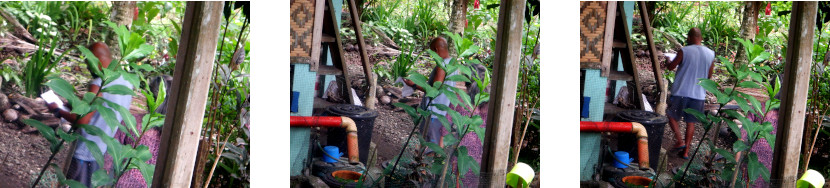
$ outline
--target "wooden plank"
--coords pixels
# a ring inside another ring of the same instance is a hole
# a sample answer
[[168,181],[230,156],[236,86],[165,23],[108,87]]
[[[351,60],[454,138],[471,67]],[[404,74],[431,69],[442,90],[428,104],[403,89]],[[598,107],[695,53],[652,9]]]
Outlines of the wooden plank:
[[629,81],[633,81],[633,76],[629,75],[622,71],[610,71],[609,74],[608,79],[611,80],[618,80]]
[[317,75],[341,75],[343,74],[343,70],[341,70],[333,66],[319,66],[317,71]]
[[373,76],[372,71],[372,66],[369,62],[368,56],[366,53],[366,47],[362,33],[361,21],[359,16],[357,13],[357,7],[355,4],[354,0],[347,0],[349,4],[349,10],[353,23],[355,30],[355,34],[358,41],[358,46],[360,51],[361,59],[363,66],[365,77],[365,79],[369,85],[369,90],[368,95],[365,100],[365,106],[370,109],[374,109],[377,101],[376,96],[375,88],[375,84],[372,84]]
[[526,0],[502,0],[499,17],[493,72],[491,82],[493,84],[490,103],[488,109],[488,126],[485,133],[483,156],[481,162],[481,171],[480,185],[490,187],[504,187],[508,161],[510,143],[515,107],[516,90],[521,56],[521,34]]
[[607,5],[606,11],[607,11],[605,27],[604,44],[601,63],[601,71],[600,76],[604,77],[608,77],[612,61],[614,56],[612,47],[614,30],[615,26],[616,12],[617,2],[613,1],[609,1]]
[[[665,84],[663,78],[662,79],[663,72],[660,66],[660,58],[658,57],[658,53],[654,44],[654,38],[652,32],[653,29],[650,24],[647,20],[649,20],[648,14],[640,14],[643,21],[645,32],[644,30],[646,36],[648,49],[650,50],[652,66],[653,71],[655,79],[657,83],[658,88],[660,88]],[[646,8],[645,2],[639,0],[639,4],[640,12],[642,13],[649,12]],[[665,99],[660,100],[664,101]]]
[[[642,101],[642,89],[640,85],[641,82],[639,77],[640,77],[639,71],[636,65],[635,57],[633,55],[632,43],[628,26],[624,21],[627,20],[627,16],[623,10],[623,4],[619,4],[618,9],[620,13],[619,15],[619,19],[617,22],[618,26],[622,25],[620,33],[621,31],[623,36],[628,47],[622,51],[623,63],[630,66],[631,75],[633,76],[636,93],[635,102],[636,100],[640,109],[645,109],[645,104],[647,101]],[[626,67],[627,70],[630,67]]]
[[[345,60],[343,48],[342,41],[338,27],[335,23],[336,23],[336,17],[335,10],[331,8],[327,8],[326,10],[324,21],[324,27],[323,32],[335,37],[335,41],[336,46],[330,48],[332,60],[334,66],[342,70],[342,78],[344,79],[345,87],[348,88],[352,88],[350,78],[350,74],[347,68],[349,64]],[[351,92],[345,92],[349,94],[344,97],[348,99],[349,103],[353,103],[352,99]],[[328,7],[334,7],[332,1],[326,1]]]
[[778,125],[771,172],[772,187],[795,187],[795,182],[798,177],[798,167],[804,124],[806,104],[812,61],[814,26],[817,10],[817,2],[812,1],[808,2],[793,2],[790,25],[788,44],[784,72],[785,78],[782,82],[781,92],[781,101]]
[[627,44],[625,42],[619,41],[613,41],[612,44],[612,48],[615,48],[622,49],[627,47]]
[[174,73],[167,112],[167,117],[163,127],[161,143],[152,186],[157,187],[189,187],[194,168],[201,128],[204,115],[211,74],[204,74],[213,72],[213,63],[217,46],[223,2],[187,2],[181,37],[181,41]]
[[645,1],[640,1],[639,6],[641,14],[642,22],[644,26],[647,43],[651,55],[650,57],[652,64],[652,69],[654,77],[658,86],[655,88],[661,91],[657,104],[659,108],[655,108],[655,110],[658,114],[665,115],[666,98],[667,96],[666,91],[661,88],[667,87],[663,77],[663,71],[660,66],[660,60],[663,58],[658,57],[658,52],[654,44],[654,39],[652,31],[653,29],[650,24],[648,14],[642,14],[648,12]]
[[335,42],[335,38],[332,36],[328,34],[323,34],[321,40],[324,43],[330,43]]
[[316,0],[314,4],[315,4],[315,10],[313,31],[311,57],[311,62],[309,68],[311,72],[317,71],[317,69],[320,63],[321,39],[323,24],[323,19],[325,14],[323,9],[325,5],[323,1],[329,1],[327,0]]

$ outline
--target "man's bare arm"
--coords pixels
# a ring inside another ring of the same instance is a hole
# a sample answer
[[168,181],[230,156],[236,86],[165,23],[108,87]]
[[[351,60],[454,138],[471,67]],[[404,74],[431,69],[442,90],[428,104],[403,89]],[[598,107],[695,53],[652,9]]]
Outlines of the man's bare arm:
[[709,71],[708,73],[708,77],[706,78],[711,79],[713,74],[713,70],[715,66],[715,64],[713,61],[712,64],[711,63]]
[[[73,123],[72,126],[74,126],[82,124],[88,124],[95,113],[97,111],[93,111],[89,113],[84,116],[80,117],[77,115],[65,110],[58,109],[56,104],[52,103],[48,105],[48,107],[53,110],[57,110],[57,112],[60,116],[68,121]],[[89,88],[88,92],[97,93],[99,98],[103,95],[102,94],[97,92],[100,90],[100,86],[94,85],[90,85]]]
[[673,70],[681,63],[683,58],[683,54],[682,50],[678,50],[678,52],[674,60],[668,65],[667,69],[669,70]]
[[[446,72],[442,69],[438,67],[435,67],[433,71],[435,77],[433,81],[428,83],[428,84],[432,85],[435,82],[443,82],[445,78],[446,74]],[[415,88],[419,90],[424,91],[424,89],[420,86],[416,85],[415,83],[410,80],[406,79],[404,79],[405,84],[406,84],[411,87]]]

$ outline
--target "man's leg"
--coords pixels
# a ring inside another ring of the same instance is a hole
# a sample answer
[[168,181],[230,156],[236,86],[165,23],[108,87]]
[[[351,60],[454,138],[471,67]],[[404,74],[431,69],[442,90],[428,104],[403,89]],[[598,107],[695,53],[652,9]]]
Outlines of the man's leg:
[[683,156],[687,158],[689,157],[689,150],[691,145],[691,141],[693,140],[693,138],[695,130],[695,123],[693,122],[687,122],[686,125],[686,136],[685,145],[689,147],[684,148],[684,152]]
[[679,116],[679,108],[682,108],[681,97],[671,96],[669,100],[669,106],[667,110],[666,114],[669,120],[669,124],[674,134],[676,141],[676,143],[673,148],[683,147],[685,142],[684,143],[683,137],[679,129],[678,119],[683,116]]
[[674,134],[676,140],[675,144],[673,148],[683,147],[685,142],[684,142],[679,129],[677,120],[671,117],[669,117],[669,121],[670,127],[672,130]]

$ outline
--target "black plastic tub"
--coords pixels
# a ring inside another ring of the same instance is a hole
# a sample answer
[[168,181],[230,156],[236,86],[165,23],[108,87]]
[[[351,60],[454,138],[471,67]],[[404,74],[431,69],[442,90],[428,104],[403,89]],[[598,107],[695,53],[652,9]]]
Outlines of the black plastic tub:
[[[617,114],[615,121],[620,122],[636,122],[642,124],[647,131],[648,137],[649,166],[653,169],[657,170],[658,161],[664,132],[668,121],[668,118],[653,112],[638,110],[632,110],[628,111],[624,111]],[[636,135],[632,133],[633,134],[623,134],[619,137],[618,144],[618,149],[622,151],[626,151],[630,153],[630,158],[638,159],[638,152],[636,152],[636,144],[637,140]]]
[[[361,163],[365,164],[367,163],[369,146],[372,139],[372,134],[375,120],[378,115],[377,111],[371,110],[361,106],[346,104],[338,104],[327,108],[327,110],[322,114],[325,116],[345,116],[350,118],[355,121],[358,131],[358,138],[359,158]],[[339,128],[333,128],[328,130],[328,137],[327,144],[337,146],[342,150],[345,155],[346,141],[346,134],[345,129]]]

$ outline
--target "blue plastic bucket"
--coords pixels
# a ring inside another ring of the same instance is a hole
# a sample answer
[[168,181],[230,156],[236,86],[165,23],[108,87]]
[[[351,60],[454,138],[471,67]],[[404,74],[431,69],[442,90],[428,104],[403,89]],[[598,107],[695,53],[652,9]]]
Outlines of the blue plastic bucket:
[[338,158],[344,154],[340,152],[339,153],[339,148],[336,146],[326,146],[323,151],[329,155],[326,155],[324,153],[323,159],[325,162],[332,163],[333,163],[338,161],[329,157],[330,154],[330,156]]
[[[624,151],[616,151],[618,152],[614,152],[614,156],[616,159],[613,164],[615,167],[620,168],[627,168],[631,161],[634,159],[629,157],[629,153]],[[622,162],[624,163],[619,163]]]

